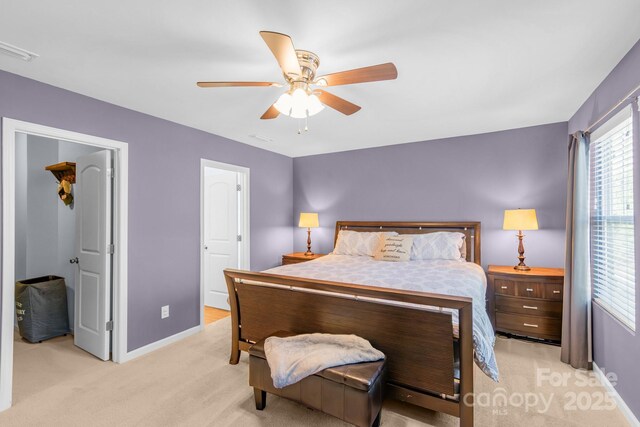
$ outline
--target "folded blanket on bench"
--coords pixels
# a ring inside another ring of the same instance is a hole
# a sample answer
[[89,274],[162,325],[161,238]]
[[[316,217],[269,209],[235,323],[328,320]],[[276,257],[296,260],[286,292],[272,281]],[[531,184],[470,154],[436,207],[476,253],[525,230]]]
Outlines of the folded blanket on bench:
[[384,359],[384,353],[372,347],[369,341],[355,335],[340,335],[315,333],[298,335],[284,338],[274,337],[266,338],[264,347],[266,358],[270,368],[274,387],[281,388],[288,386],[325,369],[331,367],[363,362],[369,362]]

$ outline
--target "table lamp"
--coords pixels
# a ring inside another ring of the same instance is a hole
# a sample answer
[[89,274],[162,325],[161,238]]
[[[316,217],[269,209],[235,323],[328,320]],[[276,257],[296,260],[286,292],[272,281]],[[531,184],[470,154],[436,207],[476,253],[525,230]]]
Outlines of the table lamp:
[[307,246],[307,250],[304,255],[307,256],[312,256],[315,254],[311,250],[311,233],[310,229],[319,227],[319,221],[317,213],[300,213],[299,223],[299,227],[303,228],[307,228],[308,232]]
[[529,271],[530,267],[526,266],[525,261],[523,239],[524,235],[521,230],[538,230],[538,224],[535,209],[517,209],[513,210],[505,210],[504,215],[503,230],[517,230],[519,242],[518,253],[519,264],[513,268],[520,271]]

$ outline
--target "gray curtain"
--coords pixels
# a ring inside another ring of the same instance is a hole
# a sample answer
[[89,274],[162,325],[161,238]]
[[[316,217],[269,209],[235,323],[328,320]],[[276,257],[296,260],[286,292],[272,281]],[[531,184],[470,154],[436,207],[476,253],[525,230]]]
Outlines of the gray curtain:
[[569,159],[566,218],[566,245],[562,339],[561,360],[575,368],[592,369],[591,344],[591,305],[589,211],[589,133],[578,132],[571,136],[569,144]]

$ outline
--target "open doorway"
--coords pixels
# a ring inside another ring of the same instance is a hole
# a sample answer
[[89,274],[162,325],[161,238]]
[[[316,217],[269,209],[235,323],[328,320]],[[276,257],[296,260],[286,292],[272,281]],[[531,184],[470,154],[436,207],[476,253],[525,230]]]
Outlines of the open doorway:
[[20,396],[38,392],[45,385],[43,381],[52,362],[58,367],[66,365],[70,374],[104,360],[121,361],[126,354],[126,298],[126,247],[126,243],[127,146],[123,143],[3,118],[2,163],[3,167],[2,278],[2,327],[0,351],[0,410],[10,407],[14,395]]
[[[29,396],[41,388],[55,385],[39,383],[38,388],[33,387],[33,377],[47,379],[39,370],[46,366],[37,362],[46,359],[58,366],[78,358],[89,361],[110,360],[110,335],[107,330],[99,327],[99,323],[111,320],[111,257],[101,241],[107,239],[111,242],[111,179],[105,170],[111,169],[112,151],[98,147],[22,133],[17,133],[16,138],[15,270],[16,286],[16,328],[14,332],[14,395],[16,399]],[[82,350],[96,357],[85,357]],[[68,369],[73,374],[75,366]]]
[[201,159],[201,303],[202,309],[201,324],[206,325],[227,316],[229,308],[227,289],[223,274],[225,268],[240,269],[250,269],[249,253],[249,168]]

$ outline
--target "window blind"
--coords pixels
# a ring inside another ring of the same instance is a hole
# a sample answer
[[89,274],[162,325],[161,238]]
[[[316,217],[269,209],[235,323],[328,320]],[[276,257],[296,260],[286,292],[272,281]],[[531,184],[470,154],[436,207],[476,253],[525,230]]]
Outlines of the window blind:
[[635,272],[633,174],[633,136],[631,108],[627,108],[612,118],[593,134],[590,146],[590,218],[591,248],[591,275],[593,300],[631,329],[635,330]]

